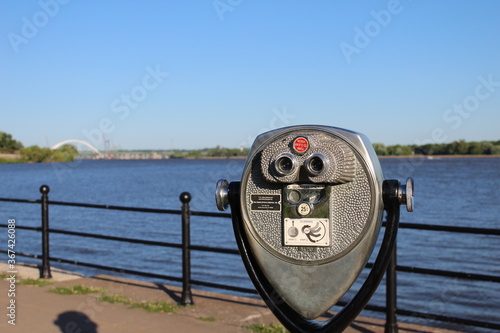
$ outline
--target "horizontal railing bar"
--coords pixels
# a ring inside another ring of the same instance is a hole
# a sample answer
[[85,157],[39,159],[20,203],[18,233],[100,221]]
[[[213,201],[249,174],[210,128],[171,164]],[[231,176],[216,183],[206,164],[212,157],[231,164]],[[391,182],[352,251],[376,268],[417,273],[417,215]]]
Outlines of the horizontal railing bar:
[[[461,324],[465,325],[485,328],[489,328],[500,329],[500,324],[475,320],[471,319],[467,319],[441,315],[424,313],[422,312],[407,310],[398,308],[396,311],[397,315],[405,316],[421,318],[451,323]],[[369,304],[365,306],[364,310],[386,313],[386,307]],[[339,301],[335,306],[344,306],[348,304],[347,302],[343,301]]]
[[[475,281],[483,281],[500,283],[500,276],[462,272],[433,269],[398,265],[396,269],[400,272],[412,273],[457,278]],[[181,244],[165,242],[152,241],[120,237],[112,236],[108,236],[93,234],[69,231],[54,229],[50,229],[49,232],[85,237],[133,243],[139,244],[177,248],[182,248]],[[190,250],[231,254],[239,254],[239,251],[235,249],[219,248],[211,247],[200,245],[191,245]],[[32,227],[16,226],[17,229],[40,231],[42,228]],[[370,268],[372,267],[372,263],[367,263],[365,267]],[[0,227],[6,227],[8,226],[0,223]]]
[[[400,225],[401,228],[414,229],[419,230],[440,231],[457,232],[473,234],[488,235],[500,235],[500,229],[482,228],[456,227],[437,225],[406,223],[401,222]],[[170,210],[164,210],[148,209],[148,212],[170,214],[180,214],[180,211]],[[215,215],[219,213],[209,213],[205,214],[197,214],[198,216],[217,217],[225,217],[223,216]],[[7,224],[0,224],[0,227],[7,227]],[[134,208],[129,211],[138,211]],[[21,229],[21,226],[17,226],[15,227]],[[167,213],[169,212],[176,212],[174,213]],[[35,230],[33,229],[26,229],[29,230]],[[113,206],[105,206],[107,207],[111,207]],[[385,221],[383,224],[385,225]],[[113,209],[115,208],[108,208]]]
[[423,268],[406,266],[400,266],[398,265],[395,269],[400,272],[405,272],[422,274],[439,276],[448,277],[459,278],[469,280],[479,281],[496,282],[500,282],[500,276],[496,276],[483,274],[467,273],[463,272],[449,271],[434,269]]
[[[366,310],[378,312],[386,312],[386,308],[382,306],[373,305],[369,303],[364,307],[364,310]],[[337,306],[343,307],[345,306],[349,303],[345,301],[339,301],[334,305]]]
[[[428,224],[412,223],[402,222],[399,224],[399,228],[404,229],[424,230],[435,231],[455,232],[462,233],[472,234],[491,235],[500,235],[500,229],[486,228],[467,227],[457,226],[452,226],[438,225]],[[383,222],[382,226],[385,226],[385,222]]]
[[[112,271],[116,272],[149,277],[166,279],[175,281],[182,282],[182,278],[165,275],[162,275],[153,273],[141,272],[133,270],[119,268],[88,263],[60,258],[50,257],[49,259],[56,262],[99,269]],[[253,294],[258,294],[256,290],[240,287],[209,282],[197,280],[191,280],[192,284],[210,287],[215,288],[228,290]],[[41,255],[37,255],[21,253],[16,253],[16,255],[38,259],[41,259]],[[7,253],[7,251],[0,250],[0,253]]]
[[[94,234],[78,232],[64,230],[54,229],[49,229],[50,233],[64,234],[68,235],[101,239],[109,240],[126,242],[140,244],[148,245],[169,247],[178,248],[182,248],[182,244],[164,242],[152,241],[138,239],[134,239],[122,237],[111,236]],[[34,227],[16,226],[16,229],[26,230],[41,231],[41,227]],[[0,223],[0,227],[6,227],[8,226]]]
[[[449,271],[433,269],[407,266],[402,266],[398,265],[395,269],[399,272],[403,272],[421,274],[437,276],[458,278],[468,280],[476,281],[496,282],[500,282],[500,277],[498,276],[483,274],[467,273],[465,272]],[[366,263],[365,268],[369,269],[373,267],[373,263]]]
[[445,322],[465,325],[500,330],[500,323],[494,323],[476,320],[471,319],[459,318],[455,317],[436,314],[432,314],[415,311],[407,310],[398,308],[395,312],[399,315],[422,318],[430,320],[435,320]]
[[49,229],[49,233],[54,233],[70,235],[77,236],[94,238],[101,239],[109,240],[126,242],[131,243],[148,245],[157,246],[171,247],[176,248],[182,248],[182,244],[154,241],[145,240],[122,237],[103,235],[94,234],[78,232],[69,231],[65,230],[53,229]]
[[[16,256],[27,257],[37,259],[41,259],[43,255],[29,254],[21,252],[15,252]],[[4,253],[7,254],[8,252],[9,251],[1,250],[0,249],[0,253]]]
[[182,278],[167,275],[163,275],[154,273],[149,273],[145,272],[107,266],[82,262],[54,257],[50,257],[49,260],[56,262],[88,267],[93,268],[111,271],[127,274],[142,276],[170,280],[178,282],[182,282]]
[[[101,239],[126,242],[147,245],[158,246],[162,246],[176,248],[182,248],[182,244],[144,240],[102,235],[86,233],[63,230],[55,229],[49,229],[49,232],[54,233],[85,237]],[[200,245],[191,245],[189,248],[192,250],[199,251],[212,252],[228,254],[239,254],[238,249],[218,248]],[[41,227],[34,227],[16,226],[16,229],[28,230],[37,231],[41,231]],[[0,227],[8,227],[4,224],[0,224]]]
[[240,253],[237,249],[219,248],[205,246],[199,245],[191,245],[189,248],[192,250],[209,252],[213,252],[229,254],[235,254],[239,255]]
[[[56,201],[49,200],[49,204],[64,206],[68,206],[88,208],[119,210],[125,211],[146,212],[150,213],[173,214],[180,215],[182,211],[178,210],[137,207],[120,206],[112,205],[91,204],[87,203],[79,203]],[[206,211],[191,211],[191,215],[196,216],[210,217],[214,217],[231,218],[231,213],[204,212]],[[0,201],[8,202],[29,203],[41,203],[41,200],[16,199],[14,198],[0,198]]]
[[[54,233],[76,236],[93,238],[109,240],[126,242],[140,244],[156,246],[160,246],[176,248],[182,248],[182,244],[163,242],[135,239],[121,237],[102,235],[71,231],[55,229],[49,229],[49,232]],[[200,245],[191,245],[189,248],[192,250],[199,251],[212,252],[228,254],[234,254],[239,255],[239,251],[237,249],[219,248],[212,247]],[[42,231],[40,227],[34,227],[16,226],[17,229],[38,231]],[[8,227],[4,224],[0,224],[0,227]]]
[[162,209],[152,208],[130,207],[126,206],[106,205],[93,204],[81,203],[76,203],[57,201],[49,201],[49,205],[69,206],[78,207],[90,208],[103,209],[115,210],[126,211],[142,212],[151,213],[170,214],[181,215],[181,210]]
[[[436,276],[451,277],[475,281],[483,281],[500,283],[500,277],[492,275],[442,270],[416,267],[398,265],[396,269],[400,272],[423,274]],[[69,231],[54,229],[50,229],[49,232],[85,237],[133,243],[139,244],[177,248],[182,248],[181,244],[165,242],[152,241],[120,237],[112,236],[108,236],[93,234]],[[219,248],[211,247],[200,245],[191,245],[190,250],[231,254],[239,254],[239,251],[235,249]],[[16,228],[26,230],[40,231],[42,229],[38,227],[32,227],[16,226]],[[370,268],[372,267],[372,263],[367,263],[365,267]],[[8,227],[4,224],[0,224],[0,227]]]
[[[40,227],[32,227],[22,226],[16,225],[15,228],[18,229],[23,230],[27,230],[40,231],[43,229]],[[6,227],[7,229],[8,225],[6,224],[0,224],[0,227]]]
[[232,286],[220,284],[210,282],[195,280],[190,280],[191,284],[209,287],[234,291],[241,292],[258,295],[258,292],[254,289]]
[[[500,229],[471,227],[451,226],[416,223],[401,222],[399,225],[400,228],[414,229],[421,230],[442,231],[489,235],[500,235]],[[182,211],[178,210],[150,208],[132,207],[111,205],[105,205],[82,203],[77,203],[58,201],[49,201],[50,204],[65,206],[81,207],[103,209],[141,212],[180,215]],[[230,218],[232,214],[226,213],[222,213],[198,211],[191,211],[191,215],[197,216]],[[7,198],[0,198],[0,201],[26,203],[41,203],[41,200],[34,200]],[[385,227],[385,222],[383,224]]]
[[[50,257],[49,259],[56,262],[99,269],[134,275],[157,278],[172,280],[178,282],[182,282],[182,278],[157,274],[153,273],[141,272],[133,270],[119,268],[83,262],[54,257]],[[191,280],[192,285],[193,284],[216,288],[235,291],[248,293],[253,294],[257,294],[256,290],[241,287],[219,284],[215,283],[196,280]],[[17,252],[16,255],[26,257],[37,259],[41,259],[42,255],[36,255]],[[8,252],[0,249],[0,253],[6,253]]]
[[[178,282],[182,282],[182,278],[152,273],[142,272],[132,270],[113,267],[104,266],[100,265],[81,262],[59,258],[55,258],[51,257],[50,260],[61,263],[71,264],[79,266],[83,266],[100,269],[113,271],[121,273],[156,278],[165,279],[174,281]],[[257,294],[256,290],[239,287],[208,282],[195,280],[191,280],[191,284],[200,285],[222,289]]]
[[6,198],[0,198],[0,201],[9,202],[26,203],[41,203],[41,200],[32,200],[24,199]]
[[191,215],[195,216],[214,217],[231,218],[231,214],[229,213],[220,213],[214,212],[196,211],[191,211]]
[[[112,236],[94,234],[54,229],[49,229],[49,232],[69,235],[102,239],[109,240],[126,242],[139,244],[177,248],[182,248],[182,244],[165,242],[153,241]],[[228,254],[239,254],[239,251],[234,249],[220,248],[211,247],[198,245],[191,245],[189,248],[192,250],[202,251],[223,253]],[[34,230],[37,228],[31,228],[28,230]]]

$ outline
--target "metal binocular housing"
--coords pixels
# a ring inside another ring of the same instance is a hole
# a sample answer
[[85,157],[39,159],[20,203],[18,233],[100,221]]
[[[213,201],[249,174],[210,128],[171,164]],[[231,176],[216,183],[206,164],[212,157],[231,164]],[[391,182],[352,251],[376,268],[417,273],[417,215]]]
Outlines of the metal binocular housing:
[[[413,184],[410,179],[404,187],[396,180],[385,181],[380,164],[369,139],[360,133],[333,127],[305,125],[283,128],[265,133],[257,137],[250,151],[240,181],[230,183],[224,179],[217,183],[216,200],[218,208],[224,211],[230,204],[236,240],[247,270],[257,290],[283,324],[291,331],[335,331],[348,324],[366,304],[380,282],[394,245],[399,217],[399,205],[406,204],[409,211],[413,209]],[[388,225],[380,251],[369,278],[353,300],[355,305],[326,322],[313,321],[330,309],[349,289],[360,274],[372,252],[379,234],[384,210],[388,210]]]

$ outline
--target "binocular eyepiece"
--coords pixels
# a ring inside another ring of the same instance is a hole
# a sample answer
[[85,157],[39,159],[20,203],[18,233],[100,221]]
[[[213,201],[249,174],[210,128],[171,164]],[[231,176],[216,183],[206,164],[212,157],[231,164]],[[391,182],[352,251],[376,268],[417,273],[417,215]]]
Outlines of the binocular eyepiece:
[[294,183],[298,182],[307,183],[345,183],[353,180],[356,167],[354,153],[352,149],[338,138],[331,138],[326,141],[324,135],[310,134],[308,136],[292,134],[268,144],[266,147],[262,147],[261,168],[262,174],[266,181],[274,183]]
[[274,167],[278,175],[283,176],[287,176],[296,172],[298,167],[299,167],[298,161],[296,157],[290,153],[281,153],[274,162]]
[[327,156],[321,153],[315,153],[308,157],[302,166],[299,163],[297,157],[290,153],[283,153],[278,156],[274,162],[274,169],[276,173],[280,176],[286,176],[291,175],[297,173],[300,167],[303,167],[305,172],[306,172],[312,177],[319,176],[327,172],[330,166],[330,161]]
[[330,166],[330,162],[328,158],[324,155],[320,153],[315,153],[306,160],[304,165],[308,173],[312,175],[313,176],[318,176],[324,173],[328,170]]

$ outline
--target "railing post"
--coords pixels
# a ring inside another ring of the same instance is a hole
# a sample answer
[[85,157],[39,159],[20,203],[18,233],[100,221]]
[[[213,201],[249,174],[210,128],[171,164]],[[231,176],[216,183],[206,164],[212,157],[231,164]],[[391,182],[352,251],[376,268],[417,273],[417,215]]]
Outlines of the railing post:
[[42,266],[40,272],[40,278],[52,278],[51,273],[49,259],[49,225],[48,202],[48,194],[50,190],[49,185],[43,185],[39,188],[42,195],[41,200],[42,227]]
[[194,304],[192,299],[191,286],[190,247],[190,212],[189,203],[191,199],[191,195],[187,192],[183,192],[180,196],[180,200],[182,203],[182,263],[183,267],[182,282],[182,296],[181,301],[182,305],[190,305]]
[[397,306],[397,278],[396,274],[397,254],[397,244],[395,244],[388,267],[386,273],[386,316],[385,333],[398,333],[398,328],[396,312]]

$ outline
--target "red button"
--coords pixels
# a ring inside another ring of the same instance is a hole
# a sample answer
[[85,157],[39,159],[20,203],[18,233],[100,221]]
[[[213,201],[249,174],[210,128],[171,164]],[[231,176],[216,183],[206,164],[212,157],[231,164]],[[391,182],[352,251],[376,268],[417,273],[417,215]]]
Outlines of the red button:
[[298,153],[303,153],[307,151],[309,147],[309,141],[304,137],[297,137],[293,142],[293,149]]

